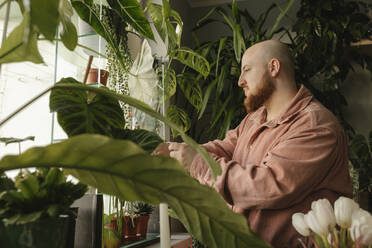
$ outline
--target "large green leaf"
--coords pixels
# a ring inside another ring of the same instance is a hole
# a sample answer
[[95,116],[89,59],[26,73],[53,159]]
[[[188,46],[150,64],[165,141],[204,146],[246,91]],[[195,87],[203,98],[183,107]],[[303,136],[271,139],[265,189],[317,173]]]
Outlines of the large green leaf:
[[228,37],[222,37],[219,41],[219,45],[217,53],[216,66],[215,71],[215,75],[217,78],[218,74],[218,70],[220,57],[221,51],[224,47],[226,41]]
[[[189,117],[186,112],[182,109],[174,105],[169,105],[167,109],[167,111],[166,116],[174,123],[184,132],[188,131],[191,125],[191,121]],[[177,137],[178,135],[182,135],[175,129],[171,129],[173,137]]]
[[205,92],[201,107],[201,109],[199,113],[198,119],[200,119],[203,115],[206,108],[208,104],[210,96],[212,91],[215,87],[218,81],[219,80],[215,79],[209,84],[206,91]]
[[155,133],[147,130],[141,129],[137,129],[133,130],[127,129],[115,129],[113,133],[113,138],[117,139],[128,140],[132,141],[133,142],[149,153],[152,153],[155,149],[160,143],[165,142]]
[[201,88],[199,82],[200,81],[195,78],[194,74],[189,73],[185,72],[186,73],[178,74],[177,77],[177,82],[181,89],[185,95],[186,99],[198,110],[200,110],[202,105],[203,97],[202,89]]
[[277,18],[268,35],[268,37],[270,37],[271,38],[283,18],[287,13],[292,6],[293,4],[296,0],[289,0],[287,5],[283,11],[279,6],[281,12],[279,16]]
[[172,96],[176,93],[177,83],[175,71],[171,68],[168,68],[164,73],[164,88],[165,100],[169,99]]
[[168,203],[190,234],[203,242],[209,247],[227,247],[231,248],[238,247],[269,247],[266,243],[250,231],[245,217],[230,210],[226,203],[216,191],[209,187],[200,184],[188,175],[182,166],[174,159],[162,156],[151,156],[130,141],[116,140],[100,135],[89,135],[85,134],[71,138],[62,142],[44,147],[33,148],[18,156],[6,156],[0,162],[0,172],[18,168],[35,167],[61,167],[84,183],[97,188],[101,192],[117,196],[122,200],[135,201],[141,201],[153,204],[164,202]]
[[73,14],[73,9],[70,2],[67,0],[59,0],[63,2],[61,2],[59,10],[60,12],[62,25],[63,29],[61,33],[60,33],[62,41],[66,48],[67,48],[72,51],[73,50],[74,50],[77,45],[78,39],[78,37],[75,25],[71,22],[71,18]]
[[57,84],[52,88],[57,89],[75,89],[86,90],[90,91],[107,96],[111,97],[124,102],[131,106],[136,108],[149,115],[163,122],[171,128],[175,130],[181,134],[183,141],[189,145],[194,149],[200,153],[211,169],[211,173],[214,179],[221,174],[221,167],[202,146],[198,145],[195,141],[185,134],[183,130],[174,123],[167,118],[160,114],[155,111],[146,104],[138,100],[126,95],[122,95],[111,92],[100,88],[74,83],[60,83],[62,84]]
[[73,7],[83,21],[87,22],[95,31],[98,34],[107,41],[108,45],[112,48],[115,53],[117,59],[122,67],[126,69],[126,65],[124,57],[116,41],[113,36],[107,28],[102,22],[96,12],[94,8],[93,2],[89,0],[72,0],[71,2]]
[[7,63],[28,61],[36,63],[43,63],[43,59],[40,54],[37,45],[37,39],[38,35],[30,26],[30,17],[28,12],[25,12],[23,18],[22,22],[12,31],[2,45],[0,49],[0,64]]
[[119,14],[123,20],[129,24],[139,33],[145,37],[154,40],[154,36],[151,29],[150,25],[146,18],[144,14],[141,6],[137,0],[107,0],[107,1],[111,8],[115,10]]
[[[153,22],[156,29],[164,43],[168,43],[168,52],[175,48],[180,46],[183,27],[183,23],[179,13],[172,9],[171,8],[169,2],[166,0],[162,0],[162,5],[156,4],[151,3],[151,0],[147,2],[147,11]],[[174,22],[177,25],[174,28]]]
[[31,24],[36,26],[39,32],[44,35],[47,40],[53,41],[55,38],[57,28],[60,21],[59,5],[61,0],[31,0],[30,3],[31,10],[30,11],[31,20]]
[[[65,132],[70,136],[85,133],[97,133],[112,136],[112,128],[123,128],[125,123],[123,112],[118,101],[103,95],[95,95],[92,100],[88,101],[89,93],[85,91],[78,90],[60,89],[56,88],[51,91],[50,98],[50,109],[57,112],[57,118],[59,123]],[[81,84],[72,78],[64,78],[57,84],[68,83]],[[108,89],[104,89],[105,91],[109,91]]]
[[242,54],[246,49],[244,38],[242,32],[241,25],[239,24],[234,24],[233,29],[233,45],[234,49],[235,57],[238,62],[240,62],[242,55]]
[[185,47],[181,47],[181,48],[176,49],[169,55],[173,58],[188,66],[201,74],[206,78],[209,74],[210,70],[210,66],[208,61],[202,56],[196,52],[189,48]]

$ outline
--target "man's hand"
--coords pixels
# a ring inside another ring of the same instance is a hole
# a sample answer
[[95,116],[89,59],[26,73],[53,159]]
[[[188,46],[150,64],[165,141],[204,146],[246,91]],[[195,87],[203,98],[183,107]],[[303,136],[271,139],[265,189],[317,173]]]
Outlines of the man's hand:
[[177,159],[178,161],[182,163],[187,170],[189,169],[194,158],[197,153],[194,149],[187,145],[188,144],[182,143],[170,142],[168,148],[170,152],[170,157]]
[[158,145],[156,149],[154,150],[152,154],[157,155],[170,156],[169,144],[167,141],[166,143],[162,143]]
[[171,142],[167,142],[165,143],[161,143],[153,152],[154,155],[162,155],[171,157],[176,159],[183,164],[186,169],[189,169],[194,158],[197,153],[193,148],[184,143]]

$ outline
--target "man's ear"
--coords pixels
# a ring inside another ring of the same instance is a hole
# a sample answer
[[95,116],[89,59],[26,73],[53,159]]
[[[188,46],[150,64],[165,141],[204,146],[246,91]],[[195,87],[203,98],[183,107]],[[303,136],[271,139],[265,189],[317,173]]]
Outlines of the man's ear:
[[280,70],[280,66],[281,66],[280,62],[277,58],[273,58],[269,61],[268,66],[268,70],[271,76],[273,77],[277,77],[279,74]]

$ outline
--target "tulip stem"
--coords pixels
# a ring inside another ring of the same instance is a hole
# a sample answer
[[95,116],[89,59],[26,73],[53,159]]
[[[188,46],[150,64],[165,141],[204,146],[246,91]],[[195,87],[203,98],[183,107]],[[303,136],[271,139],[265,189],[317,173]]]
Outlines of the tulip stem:
[[346,228],[342,228],[342,226],[340,232],[341,247],[346,247],[346,233],[347,229]]
[[339,247],[339,239],[338,232],[336,228],[334,228],[333,231],[334,240],[336,247]]
[[328,248],[329,247],[330,247],[326,237],[327,236],[321,235],[321,238],[324,245],[324,247]]

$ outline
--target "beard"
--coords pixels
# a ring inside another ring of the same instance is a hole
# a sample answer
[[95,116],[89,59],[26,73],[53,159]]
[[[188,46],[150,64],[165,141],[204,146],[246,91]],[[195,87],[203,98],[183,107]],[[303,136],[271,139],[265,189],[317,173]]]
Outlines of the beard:
[[266,73],[262,78],[261,82],[256,94],[251,94],[246,97],[244,101],[244,105],[247,112],[248,113],[252,112],[256,110],[262,106],[271,96],[275,89],[275,85],[271,79]]

